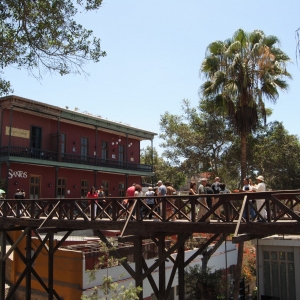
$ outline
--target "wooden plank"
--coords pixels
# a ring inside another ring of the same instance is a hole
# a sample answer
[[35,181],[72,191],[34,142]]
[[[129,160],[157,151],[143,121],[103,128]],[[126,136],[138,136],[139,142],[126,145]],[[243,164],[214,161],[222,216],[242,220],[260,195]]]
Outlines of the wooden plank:
[[269,235],[248,234],[246,233],[247,234],[243,234],[235,236],[232,237],[232,243],[236,243],[236,244],[238,243],[247,241],[255,239],[260,239],[265,237]]

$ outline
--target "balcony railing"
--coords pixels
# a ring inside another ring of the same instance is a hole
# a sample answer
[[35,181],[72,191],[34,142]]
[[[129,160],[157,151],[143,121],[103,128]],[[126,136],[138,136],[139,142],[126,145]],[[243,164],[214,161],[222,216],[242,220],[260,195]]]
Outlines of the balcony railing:
[[152,172],[152,166],[150,165],[136,164],[129,162],[114,160],[99,158],[96,156],[85,156],[73,154],[66,154],[68,153],[61,154],[51,151],[46,151],[41,149],[37,149],[20,147],[11,147],[9,152],[9,147],[0,147],[0,157],[4,157],[8,156],[15,157],[30,158],[42,160],[46,160],[63,162],[70,163],[80,164],[105,167],[122,169],[139,171],[148,172]]

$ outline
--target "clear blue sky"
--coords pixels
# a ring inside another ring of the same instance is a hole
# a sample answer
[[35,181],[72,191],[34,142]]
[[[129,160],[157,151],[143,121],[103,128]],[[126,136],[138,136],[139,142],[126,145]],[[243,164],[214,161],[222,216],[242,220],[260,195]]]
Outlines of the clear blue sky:
[[[182,99],[187,98],[195,107],[199,101],[198,90],[204,79],[199,76],[199,69],[209,43],[216,40],[224,40],[232,36],[237,29],[241,28],[247,31],[262,30],[268,35],[275,35],[281,40],[281,49],[288,54],[293,62],[288,66],[288,70],[293,76],[288,93],[281,94],[275,106],[266,104],[274,109],[273,116],[267,121],[282,121],[286,129],[292,134],[298,134],[300,83],[300,62],[298,67],[296,63],[296,47],[295,30],[300,27],[299,13],[300,9],[300,0],[218,0],[214,1],[194,0],[181,1],[177,0],[154,0],[150,1],[138,0],[105,0],[102,6],[97,12],[81,14],[79,18],[85,27],[93,30],[95,35],[102,39],[102,48],[108,55],[97,64],[90,63],[84,68],[91,76],[68,75],[63,77],[56,75],[44,75],[41,83],[32,77],[28,76],[27,72],[14,69],[5,69],[5,78],[11,80],[15,95],[63,107],[67,106],[71,109],[78,107],[80,111],[87,111],[111,120],[158,133],[160,117],[166,111],[180,115]],[[154,140],[154,145],[161,154],[159,137]],[[142,143],[143,147],[151,143]]]

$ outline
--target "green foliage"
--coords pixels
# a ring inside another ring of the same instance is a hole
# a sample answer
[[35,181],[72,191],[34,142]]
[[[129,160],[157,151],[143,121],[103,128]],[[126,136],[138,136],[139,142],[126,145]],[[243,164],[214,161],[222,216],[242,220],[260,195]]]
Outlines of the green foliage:
[[256,131],[260,123],[261,119],[266,122],[267,111],[265,107],[264,98],[276,103],[279,96],[279,90],[287,90],[288,86],[286,80],[292,77],[286,70],[286,64],[290,59],[278,46],[279,42],[277,37],[273,36],[266,36],[263,31],[258,30],[248,33],[239,28],[233,35],[233,37],[224,41],[215,41],[208,46],[206,56],[202,63],[200,71],[206,76],[207,81],[202,84],[201,88],[201,92],[204,97],[209,99],[224,111],[234,128],[236,132],[241,138],[241,177],[246,176],[246,170],[247,136]]
[[163,156],[172,161],[174,165],[178,165],[188,177],[206,171],[211,171],[218,175],[218,170],[221,165],[220,156],[230,145],[233,139],[232,131],[228,124],[228,120],[223,116],[223,112],[215,106],[210,104],[208,100],[201,100],[198,107],[192,108],[188,100],[183,100],[182,105],[182,112],[180,116],[167,113],[163,114],[160,122],[161,132],[160,136],[163,140],[160,146],[164,148]]
[[[81,299],[84,300],[132,300],[139,299],[139,295],[142,290],[142,287],[134,287],[131,282],[128,287],[122,286],[115,282],[111,276],[106,276],[104,275],[102,279],[103,284],[100,286],[95,286],[92,291],[90,295],[82,295]],[[99,259],[93,270],[88,270],[90,282],[94,281],[96,279],[96,275],[99,270],[105,268],[109,268],[121,264],[126,258],[118,259],[109,254],[116,249],[113,247],[108,247],[105,243],[101,241],[100,244],[100,251],[102,254]],[[119,277],[122,278],[122,273]]]
[[[1,32],[0,36],[1,52],[1,68],[14,67],[27,69],[29,73],[38,78],[42,78],[42,75],[45,71],[58,73],[61,75],[72,73],[84,73],[83,66],[87,61],[91,61],[98,62],[101,56],[106,56],[105,52],[101,51],[99,38],[93,37],[91,30],[86,29],[75,21],[76,16],[81,10],[89,11],[99,9],[103,0],[41,0],[37,1],[15,0],[2,0],[0,4],[0,9],[1,13],[0,18]],[[0,77],[0,95],[12,92],[11,83]],[[37,70],[36,74],[33,70]]]
[[184,299],[191,300],[217,300],[225,299],[226,289],[226,278],[223,271],[220,270],[213,272],[208,268],[204,273],[200,265],[196,265],[193,267],[189,267],[185,274],[185,284],[186,290],[185,294],[187,295]]
[[[186,181],[186,176],[181,167],[176,166],[173,162],[169,160],[165,160],[163,157],[159,157],[157,152],[155,148],[153,150],[153,162],[155,174],[154,179],[155,184],[158,180],[162,180],[164,182],[171,182],[172,186],[176,189],[182,186]],[[152,149],[149,145],[146,149],[141,149],[141,163],[146,164],[152,164]],[[145,182],[151,183],[153,178],[144,178]]]
[[2,178],[0,178],[0,189],[5,190],[6,188],[6,179]]
[[298,137],[294,135],[290,135],[285,129],[282,123],[278,122],[269,123],[265,130],[258,133],[252,146],[253,159],[252,166],[253,169],[258,171],[259,174],[263,174],[266,180],[267,188],[276,189],[298,189],[300,186],[300,143]]

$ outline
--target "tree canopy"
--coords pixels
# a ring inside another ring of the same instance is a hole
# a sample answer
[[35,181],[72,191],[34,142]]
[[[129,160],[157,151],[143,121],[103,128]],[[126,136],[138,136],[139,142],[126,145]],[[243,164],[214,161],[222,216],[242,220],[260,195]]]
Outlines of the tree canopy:
[[[218,175],[230,190],[239,187],[240,179],[240,136],[234,135],[230,123],[223,114],[222,110],[218,110],[211,101],[201,99],[197,108],[192,108],[190,104],[187,100],[183,100],[182,111],[182,115],[174,115],[167,112],[161,116],[161,136],[163,141],[160,145],[164,148],[163,157],[167,158],[173,166],[177,166],[177,170],[179,170],[189,178],[195,174],[199,174],[205,172],[209,172],[214,176]],[[265,177],[267,188],[274,189],[297,189],[300,185],[300,143],[298,137],[287,132],[282,123],[278,122],[273,122],[266,125],[260,122],[255,133],[248,134],[247,143],[247,164],[246,175],[254,180],[257,174],[261,174]],[[266,114],[271,115],[271,110],[266,108]]]
[[247,139],[248,135],[256,130],[259,124],[259,118],[266,120],[265,98],[275,103],[279,96],[279,90],[287,90],[288,86],[286,80],[291,77],[286,68],[286,64],[290,61],[289,57],[279,48],[279,41],[277,37],[272,35],[266,36],[262,30],[255,30],[249,33],[239,29],[234,33],[232,37],[224,41],[216,41],[211,43],[207,48],[206,56],[202,63],[200,70],[205,75],[207,79],[202,85],[200,90],[202,95],[214,101],[227,115],[228,119],[241,139],[241,178],[245,177],[247,160],[246,156],[247,150]]
[[99,9],[103,0],[41,0],[37,1],[17,0],[2,0],[0,3],[0,53],[1,57],[0,86],[0,95],[7,94],[12,92],[12,86],[10,81],[5,78],[5,69],[9,67],[22,68],[26,69],[29,73],[37,78],[41,78],[45,72],[52,72],[64,75],[71,73],[84,73],[83,65],[88,61],[98,62],[100,58],[107,54],[100,47],[100,39],[93,36],[92,30],[86,29],[75,21],[76,15],[81,11],[90,11]]

